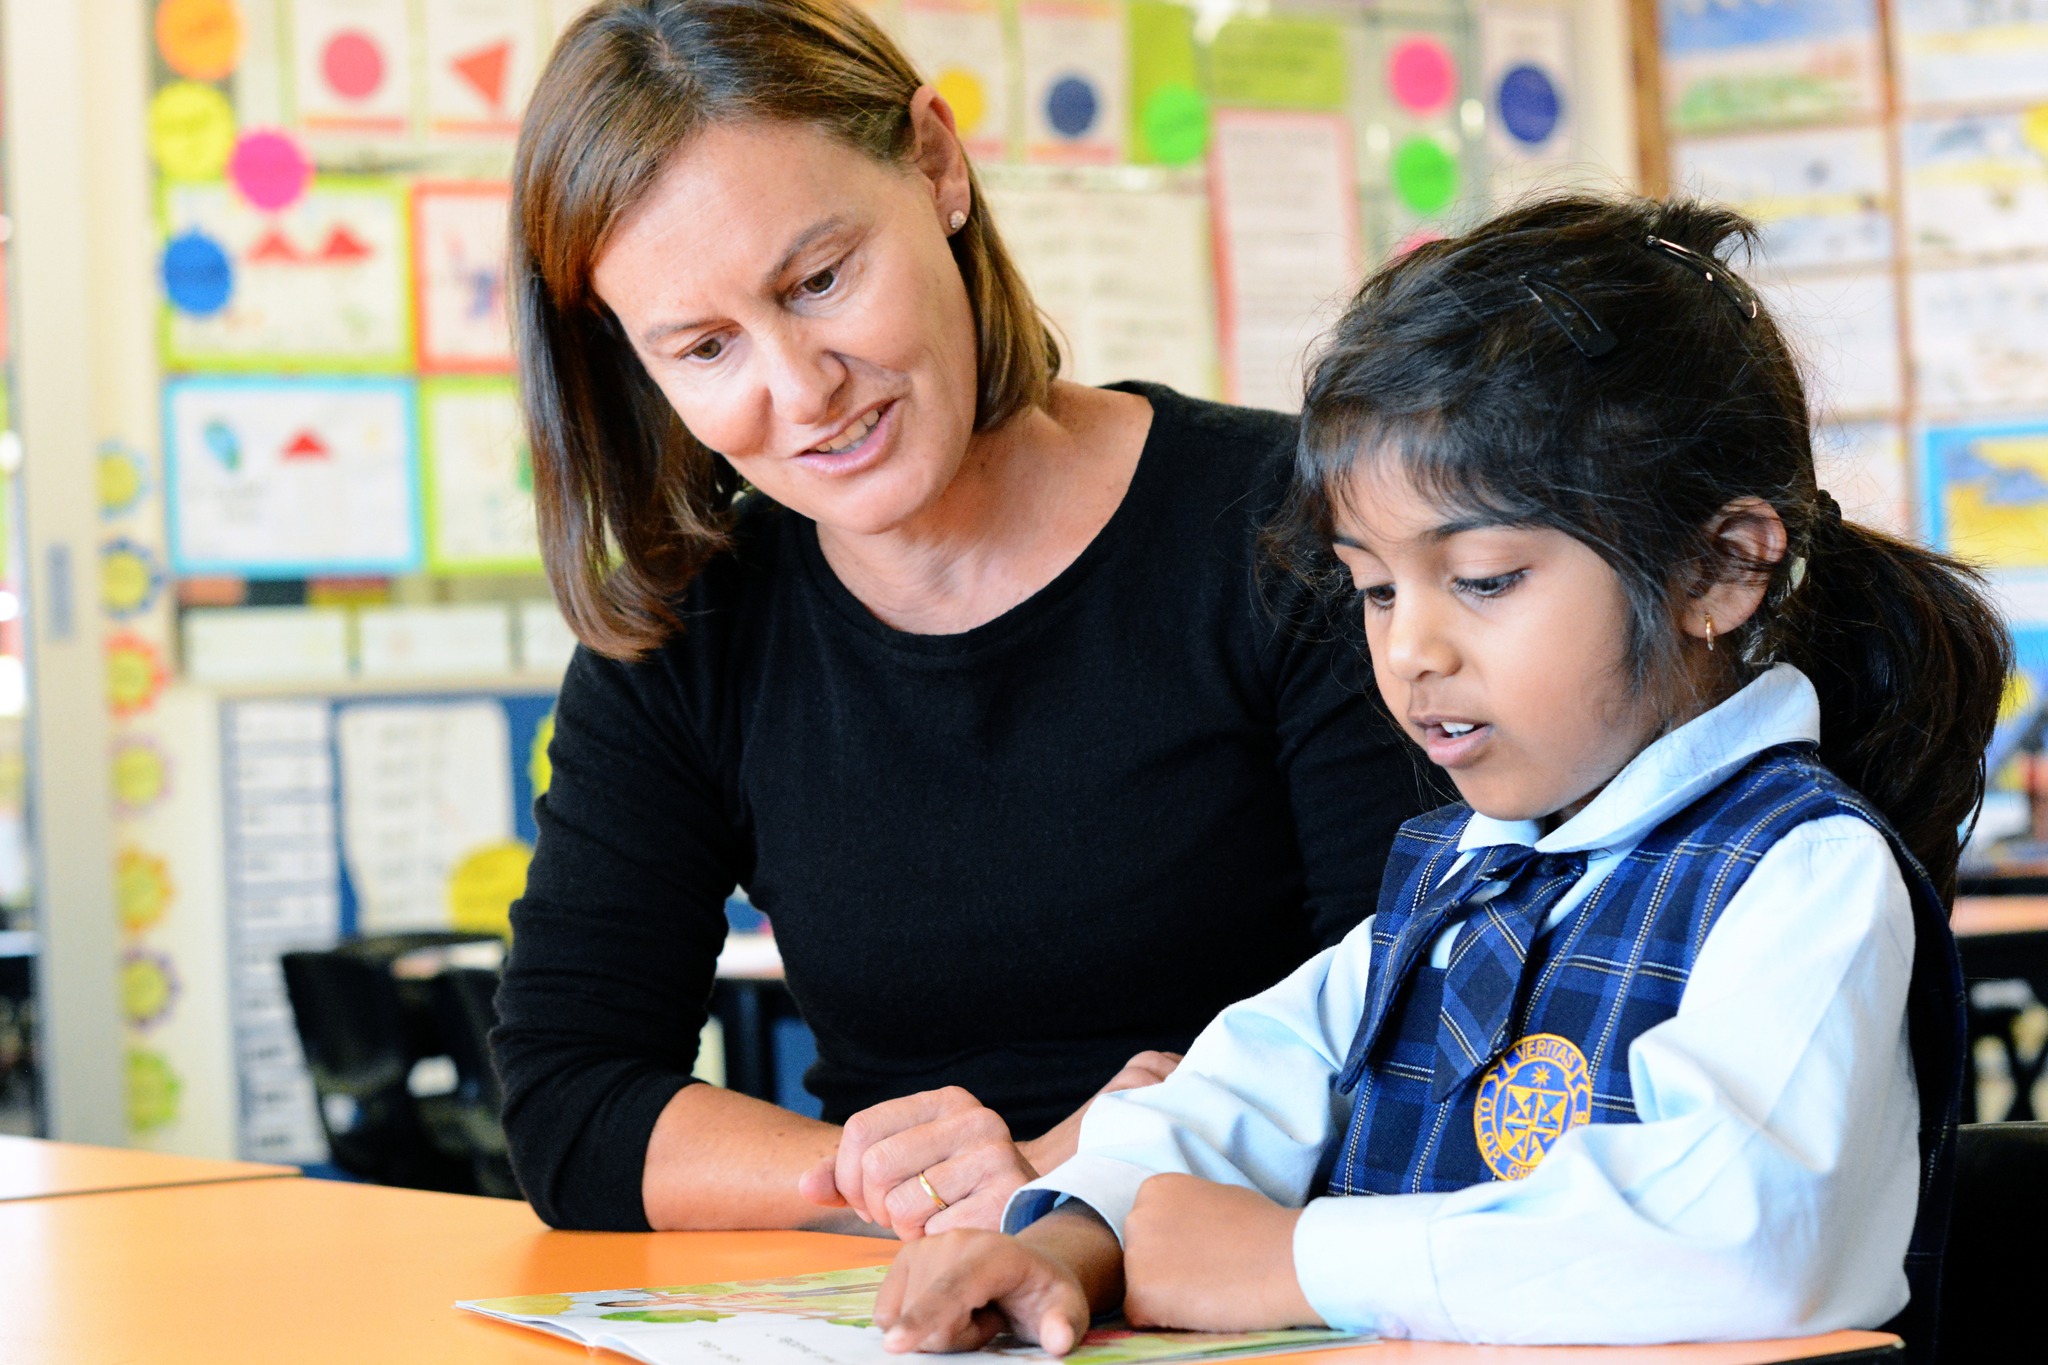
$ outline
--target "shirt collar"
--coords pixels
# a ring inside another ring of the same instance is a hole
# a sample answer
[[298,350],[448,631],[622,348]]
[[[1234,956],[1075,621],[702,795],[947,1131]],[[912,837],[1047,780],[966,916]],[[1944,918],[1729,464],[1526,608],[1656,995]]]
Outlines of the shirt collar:
[[1810,681],[1796,667],[1783,663],[1773,666],[1728,699],[1647,745],[1582,810],[1544,837],[1533,820],[1500,820],[1475,812],[1460,838],[1460,851],[1503,844],[1533,845],[1541,852],[1578,852],[1633,845],[1658,823],[1716,785],[1757,753],[1780,744],[1819,741],[1819,699]]

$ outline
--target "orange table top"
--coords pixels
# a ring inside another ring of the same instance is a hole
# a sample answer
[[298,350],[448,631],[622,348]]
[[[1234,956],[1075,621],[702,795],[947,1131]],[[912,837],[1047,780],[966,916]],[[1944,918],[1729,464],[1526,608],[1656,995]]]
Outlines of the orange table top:
[[1956,899],[1951,923],[1957,937],[2048,931],[2048,896],[1967,896]]
[[[752,1278],[875,1264],[891,1257],[894,1242],[791,1232],[620,1234],[551,1232],[521,1203],[306,1180],[266,1180],[134,1191],[94,1199],[36,1200],[0,1205],[0,1357],[15,1365],[82,1365],[147,1359],[154,1365],[272,1361],[444,1365],[568,1365],[595,1359],[579,1345],[453,1309],[455,1299]],[[1291,1358],[1305,1365],[1744,1365],[1832,1357],[1885,1346],[1893,1340],[1875,1333],[1839,1333],[1798,1342],[1622,1349],[1508,1349],[1389,1343]]]
[[91,1146],[0,1136],[0,1201],[170,1186],[295,1177],[300,1174],[295,1167],[211,1160],[129,1149]]

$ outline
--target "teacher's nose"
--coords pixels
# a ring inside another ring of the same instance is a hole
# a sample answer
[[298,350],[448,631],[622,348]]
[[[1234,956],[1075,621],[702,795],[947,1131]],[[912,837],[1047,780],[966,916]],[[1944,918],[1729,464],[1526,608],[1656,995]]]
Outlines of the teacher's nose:
[[765,370],[765,380],[778,418],[794,426],[818,426],[830,419],[835,409],[835,398],[846,383],[849,374],[843,359],[835,352],[807,340],[799,331],[766,338],[759,351]]

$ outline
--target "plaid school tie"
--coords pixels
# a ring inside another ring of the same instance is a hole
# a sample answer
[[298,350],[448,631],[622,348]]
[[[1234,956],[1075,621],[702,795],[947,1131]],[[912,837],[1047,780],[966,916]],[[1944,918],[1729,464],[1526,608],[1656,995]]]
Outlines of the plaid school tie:
[[1487,847],[1454,874],[1441,899],[1445,905],[1461,905],[1488,883],[1506,882],[1498,894],[1472,909],[1454,940],[1443,981],[1432,1086],[1433,1099],[1442,1102],[1503,1051],[1533,937],[1553,909],[1582,876],[1588,863],[1585,853],[1545,854],[1528,845],[1506,844]]

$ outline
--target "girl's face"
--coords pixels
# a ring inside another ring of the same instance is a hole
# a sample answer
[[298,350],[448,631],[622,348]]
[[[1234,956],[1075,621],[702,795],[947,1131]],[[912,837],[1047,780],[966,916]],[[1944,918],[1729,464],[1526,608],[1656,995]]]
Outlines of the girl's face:
[[1338,511],[1336,551],[1359,591],[1377,684],[1396,718],[1476,810],[1497,819],[1536,819],[1548,830],[1573,815],[1661,731],[1662,719],[1630,686],[1626,600],[1618,575],[1587,546],[1554,529],[1480,525],[1427,499],[1392,462],[1356,474]]
[[911,166],[886,165],[803,124],[731,123],[710,126],[688,142],[638,209],[619,228],[593,269],[594,288],[689,431],[771,499],[842,532],[875,533],[905,527],[938,502],[965,460],[976,405],[976,338],[972,312],[944,226],[954,211],[970,210],[966,172],[944,105],[923,92],[911,108],[925,153]]

